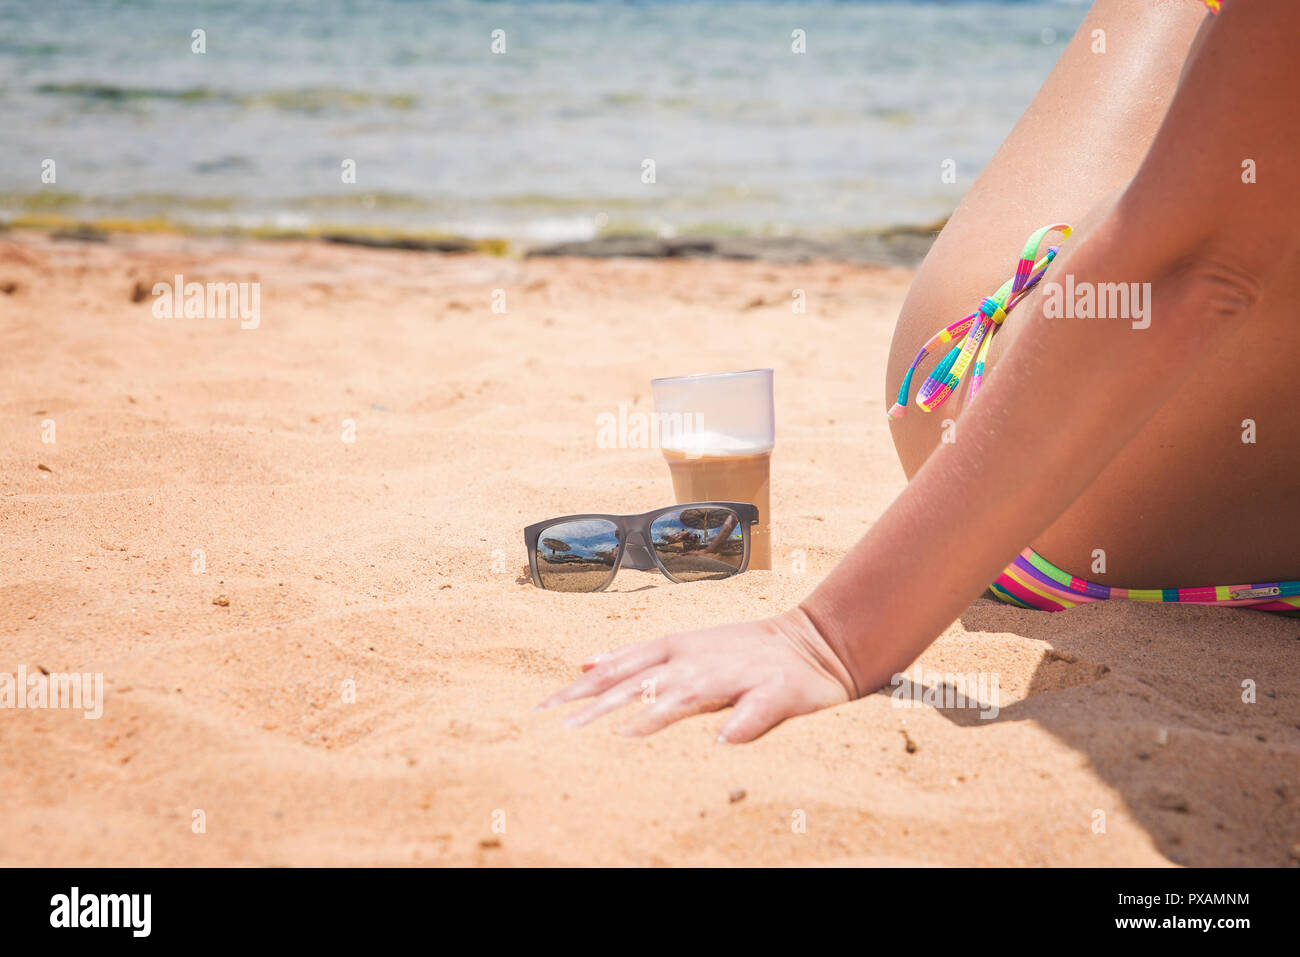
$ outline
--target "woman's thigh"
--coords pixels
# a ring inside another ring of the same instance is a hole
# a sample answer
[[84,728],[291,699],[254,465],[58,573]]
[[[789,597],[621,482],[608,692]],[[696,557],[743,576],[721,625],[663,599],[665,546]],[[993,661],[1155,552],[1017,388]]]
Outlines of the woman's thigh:
[[[964,197],[921,266],[906,299],[893,338],[886,377],[885,409],[893,401],[908,365],[925,341],[942,326],[969,313],[1012,274],[1024,239],[1039,226],[1054,222],[1079,222],[1107,196],[1118,191],[1136,171],[1151,142],[1176,88],[1181,67],[1205,12],[1201,4],[1149,0],[1097,0],[1027,111]],[[892,423],[893,439],[909,479],[938,443],[943,420],[957,416],[959,395],[934,414],[914,413]]]
[[[1300,408],[1287,389],[1297,360],[1292,303],[1300,300],[1300,262],[1293,280],[1267,292],[1246,322],[1148,424],[1082,496],[1032,545],[1051,561],[1070,572],[1124,587],[1173,587],[1300,578],[1300,496],[1294,493],[1300,468]],[[1010,275],[1024,238],[1039,225],[1060,221],[1076,223],[1084,233],[1135,173],[1175,91],[1184,60],[1204,16],[1197,4],[1098,2],[1029,109],[962,202],[919,271],[896,327],[887,373],[885,406],[892,402],[908,364],[926,339],[944,324],[967,314]],[[959,419],[965,389],[933,414],[915,411],[890,425],[901,462],[910,478],[938,444],[945,420]],[[990,349],[989,375],[1016,339],[1015,314]],[[1092,53],[1093,30],[1106,30],[1107,53]],[[1099,549],[1106,556],[1105,575],[1091,572]]]

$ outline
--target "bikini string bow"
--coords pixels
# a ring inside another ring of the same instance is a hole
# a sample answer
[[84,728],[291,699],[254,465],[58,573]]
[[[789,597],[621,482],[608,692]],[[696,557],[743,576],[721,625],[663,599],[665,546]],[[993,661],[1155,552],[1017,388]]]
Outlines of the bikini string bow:
[[991,297],[984,299],[976,311],[938,331],[920,350],[905,374],[895,403],[887,412],[890,418],[899,419],[905,414],[913,377],[920,363],[930,354],[945,344],[960,339],[928,375],[917,393],[916,404],[925,412],[933,411],[950,397],[958,387],[965,373],[973,364],[972,375],[967,401],[971,401],[980,388],[985,362],[995,329],[1002,324],[1007,315],[1038,282],[1059,251],[1060,245],[1049,246],[1041,258],[1037,258],[1039,249],[1048,234],[1059,231],[1066,240],[1073,230],[1068,224],[1058,223],[1040,228],[1029,237],[1023,249],[1014,275]]

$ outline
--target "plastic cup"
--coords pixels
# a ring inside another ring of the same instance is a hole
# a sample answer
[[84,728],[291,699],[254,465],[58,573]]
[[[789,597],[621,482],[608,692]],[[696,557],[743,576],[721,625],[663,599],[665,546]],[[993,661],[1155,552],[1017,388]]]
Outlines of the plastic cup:
[[750,569],[771,569],[770,459],[775,437],[773,369],[757,369],[745,371],[658,378],[651,381],[660,445],[669,468],[677,504],[701,501],[732,501],[753,503],[759,510],[758,524],[752,527]]

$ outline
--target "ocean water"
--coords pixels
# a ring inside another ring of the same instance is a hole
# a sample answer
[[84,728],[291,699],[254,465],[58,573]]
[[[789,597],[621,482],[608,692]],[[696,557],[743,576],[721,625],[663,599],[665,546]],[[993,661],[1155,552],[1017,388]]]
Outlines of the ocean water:
[[[343,226],[546,242],[620,232],[828,235],[935,220],[948,214],[1023,110],[1086,12],[1087,0],[862,0],[858,2],[612,2],[489,2],[485,0],[45,0],[0,0],[0,219],[161,220],[200,228],[305,229]],[[206,53],[192,51],[195,29],[205,30]],[[941,181],[944,161],[955,163],[956,184]],[[41,181],[45,160],[54,160],[55,183]],[[806,38],[806,53],[791,52],[796,29]],[[355,162],[355,183],[344,182],[344,162]],[[504,52],[493,52],[494,30],[504,37]]]

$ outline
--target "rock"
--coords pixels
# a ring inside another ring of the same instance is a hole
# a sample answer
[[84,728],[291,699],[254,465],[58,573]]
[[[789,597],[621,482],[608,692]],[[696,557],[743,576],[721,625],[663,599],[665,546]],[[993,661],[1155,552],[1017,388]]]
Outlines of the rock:
[[110,235],[105,231],[88,225],[80,225],[72,228],[56,229],[50,233],[50,239],[57,241],[65,241],[84,242],[107,243]]
[[591,240],[561,243],[527,250],[527,257],[571,256],[593,258],[629,257],[646,258],[706,258],[796,264],[820,260],[914,266],[923,258],[943,224],[938,223],[919,227],[901,227],[823,239],[804,237],[689,237],[663,238],[648,234],[627,234],[603,236]]
[[729,794],[729,802],[733,804],[740,802],[746,797],[747,791],[741,787],[730,791]]
[[212,600],[212,604],[221,607],[229,607],[230,601],[227,595],[222,594],[217,596]]
[[444,238],[388,237],[340,233],[328,233],[320,236],[325,242],[374,248],[432,252],[453,253],[473,252],[477,248],[475,244],[467,240],[452,237]]

